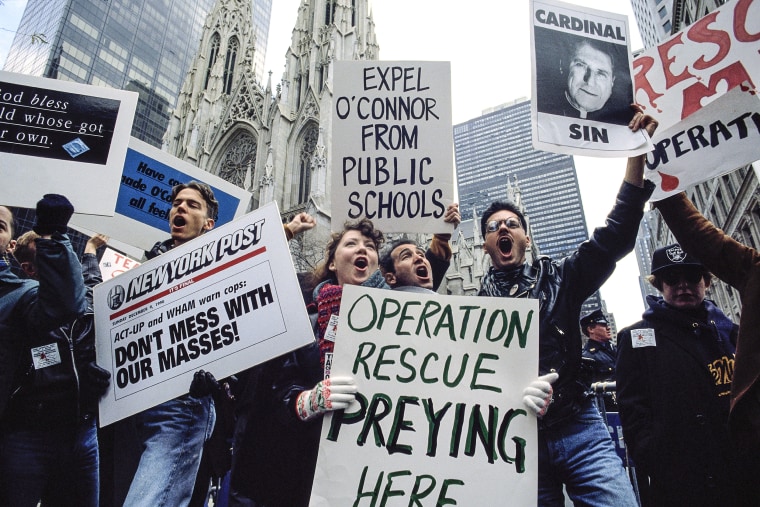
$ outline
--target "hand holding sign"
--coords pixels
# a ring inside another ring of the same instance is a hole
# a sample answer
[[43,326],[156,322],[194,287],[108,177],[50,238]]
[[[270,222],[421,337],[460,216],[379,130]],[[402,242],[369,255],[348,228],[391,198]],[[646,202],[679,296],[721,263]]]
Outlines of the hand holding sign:
[[303,391],[298,397],[296,408],[298,416],[301,420],[306,421],[324,413],[328,411],[346,409],[354,401],[357,391],[357,387],[352,377],[335,377],[326,379],[317,383],[313,389],[309,391]]
[[47,194],[36,204],[36,218],[33,230],[38,234],[42,236],[49,235],[54,232],[58,232],[63,234],[67,232],[67,224],[74,211],[74,207],[71,203],[65,196],[57,194]]

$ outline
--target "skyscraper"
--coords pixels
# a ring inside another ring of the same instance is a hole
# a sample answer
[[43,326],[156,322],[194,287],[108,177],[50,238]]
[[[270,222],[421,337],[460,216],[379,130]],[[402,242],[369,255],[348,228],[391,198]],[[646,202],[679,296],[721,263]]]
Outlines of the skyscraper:
[[563,256],[573,250],[588,236],[574,161],[572,157],[533,149],[531,139],[530,101],[522,100],[491,110],[476,118],[454,126],[454,140],[458,184],[462,217],[466,219],[472,218],[473,209],[478,216],[494,200],[506,198],[509,185],[519,186],[534,238],[542,255]]
[[[43,0],[29,0],[4,67],[8,71],[131,90],[140,93],[132,135],[153,145],[159,147],[182,84],[197,51],[204,23],[216,0]],[[271,10],[271,0],[254,0],[253,25],[256,36],[255,66],[259,79],[263,75],[265,51]],[[43,33],[49,44],[33,44],[29,34]]]
[[[530,100],[521,99],[485,112],[481,116],[454,126],[454,138],[457,176],[461,213],[464,220],[475,218],[476,223],[485,209],[494,200],[517,199],[524,208],[533,242],[538,248],[539,254],[557,258],[564,256],[575,250],[589,236],[586,223],[574,161],[571,156],[535,150],[532,146]],[[585,303],[582,314],[602,306],[600,295],[596,293]],[[473,230],[470,236],[478,236],[478,226],[473,227],[463,222],[462,230]],[[482,241],[480,237],[464,238],[474,244]],[[455,265],[461,262],[456,258]]]
[[645,48],[651,47],[658,44],[668,38],[671,34],[673,26],[673,2],[669,0],[631,0],[632,8],[642,40]]

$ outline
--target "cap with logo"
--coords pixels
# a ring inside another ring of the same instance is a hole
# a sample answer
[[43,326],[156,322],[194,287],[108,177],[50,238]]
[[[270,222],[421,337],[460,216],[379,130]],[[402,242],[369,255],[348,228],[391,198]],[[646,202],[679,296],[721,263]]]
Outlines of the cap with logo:
[[686,253],[679,244],[674,244],[658,249],[654,253],[652,259],[651,274],[656,274],[662,270],[674,267],[690,267],[705,270],[705,268],[697,258],[692,255]]

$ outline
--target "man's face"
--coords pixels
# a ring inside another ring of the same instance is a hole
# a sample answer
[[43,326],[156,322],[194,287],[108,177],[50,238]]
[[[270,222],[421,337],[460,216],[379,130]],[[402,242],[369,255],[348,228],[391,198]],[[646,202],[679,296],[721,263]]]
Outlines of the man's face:
[[432,290],[433,288],[432,269],[423,249],[413,244],[403,244],[396,247],[391,253],[391,258],[393,261],[395,273],[385,273],[386,282],[392,287],[414,286],[426,288]]
[[172,204],[169,217],[171,237],[174,241],[174,245],[178,246],[199,236],[214,227],[214,220],[208,217],[208,211],[207,204],[200,193],[196,190],[191,188],[185,188],[178,193]]
[[13,218],[9,209],[3,206],[0,206],[0,256],[1,256],[7,253],[11,253],[13,245],[12,236],[12,228]]
[[610,328],[608,323],[595,323],[587,328],[589,339],[594,340],[600,342],[606,342],[611,340],[611,333]]
[[491,232],[485,231],[484,248],[490,257],[492,265],[497,269],[502,270],[519,266],[524,263],[526,250],[530,245],[530,239],[520,223],[519,217],[514,213],[508,210],[500,210],[488,217],[487,224],[493,221],[497,221],[498,225],[495,231]]
[[705,279],[701,270],[692,268],[671,268],[658,275],[663,281],[661,290],[663,298],[667,304],[677,309],[684,310],[689,310],[698,308],[702,303],[705,297],[706,290],[709,286],[709,282],[705,282]]
[[601,109],[610,97],[614,82],[614,76],[610,57],[607,54],[583,43],[576,51],[569,63],[567,88],[569,100],[574,107],[582,111],[591,112]]

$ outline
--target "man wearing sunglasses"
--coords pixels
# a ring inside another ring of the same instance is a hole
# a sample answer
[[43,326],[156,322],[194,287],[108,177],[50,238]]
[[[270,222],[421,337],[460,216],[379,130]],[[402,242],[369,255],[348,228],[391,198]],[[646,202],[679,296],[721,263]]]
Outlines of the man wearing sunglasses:
[[696,258],[684,252],[678,243],[654,251],[652,269],[648,281],[661,292],[662,297],[648,296],[644,319],[618,332],[617,396],[626,444],[636,465],[643,505],[739,505],[735,491],[736,479],[740,471],[728,436],[729,395],[732,383],[735,347],[738,327],[705,296],[712,276]]
[[[542,506],[565,506],[563,485],[573,503],[597,506],[638,507],[632,486],[617,455],[609,433],[595,404],[586,394],[589,387],[581,373],[581,334],[578,323],[583,302],[605,282],[614,270],[616,262],[632,251],[645,204],[654,187],[643,180],[644,156],[629,158],[623,183],[617,195],[616,203],[603,226],[598,229],[570,255],[555,260],[544,256],[527,263],[525,255],[531,244],[525,217],[512,202],[493,202],[481,217],[481,228],[484,238],[484,248],[492,264],[484,276],[479,296],[535,298],[539,300],[539,379],[526,389],[524,403],[538,418],[538,503]],[[633,132],[643,128],[651,135],[658,122],[634,106],[635,113],[629,125]],[[542,399],[541,392],[549,395]]]

